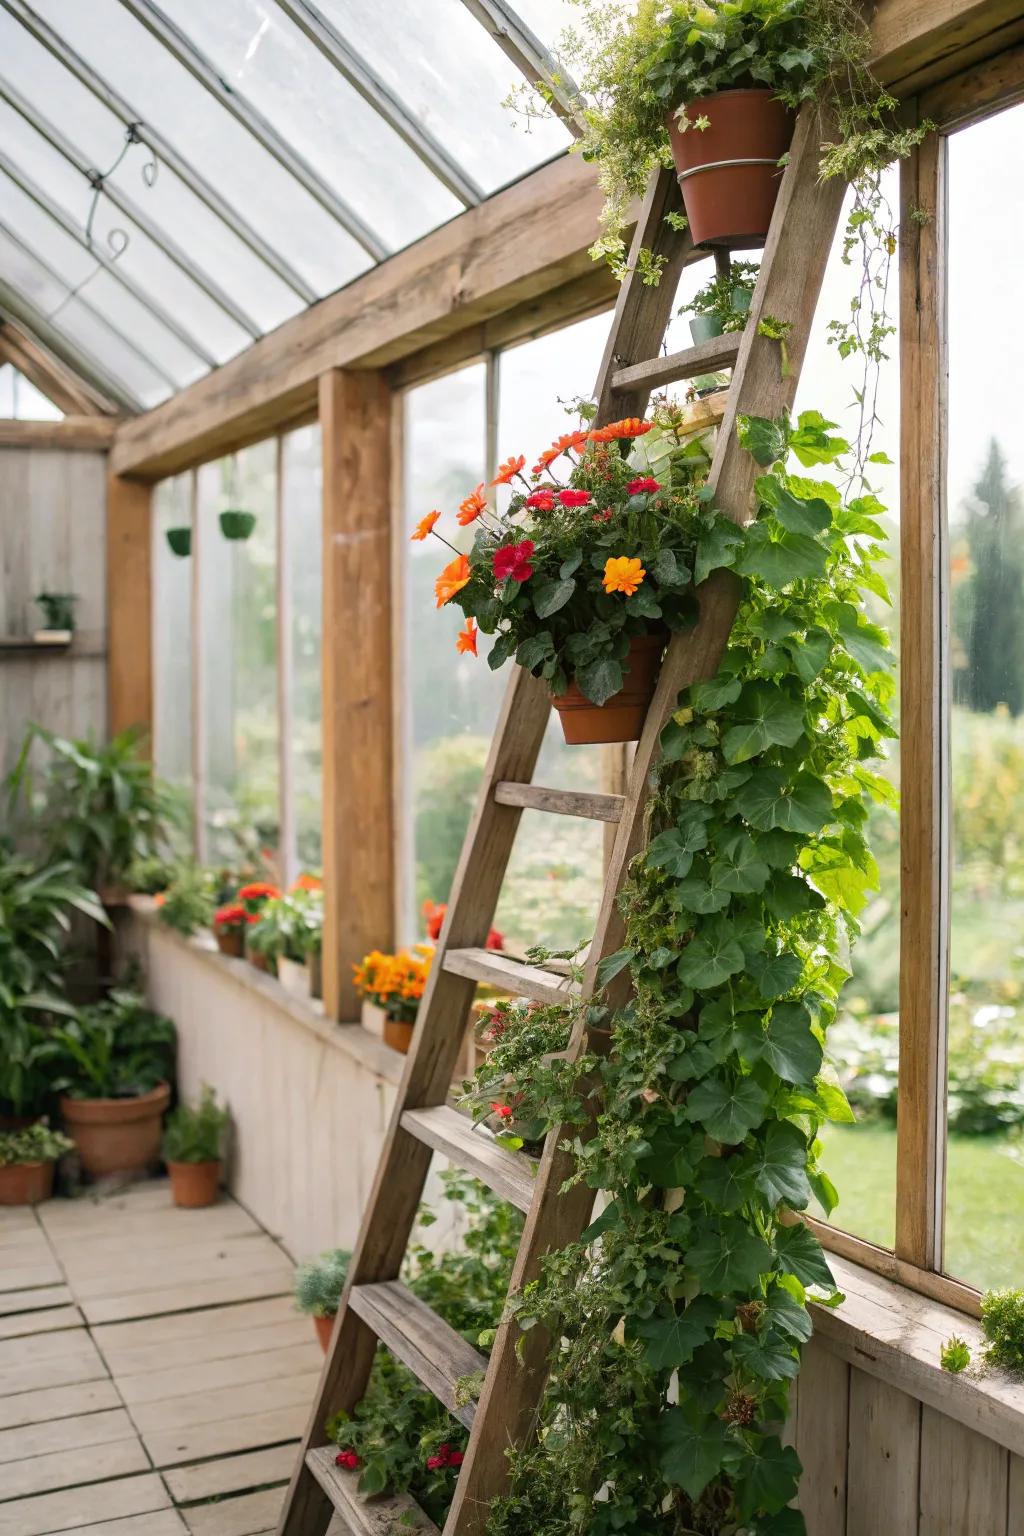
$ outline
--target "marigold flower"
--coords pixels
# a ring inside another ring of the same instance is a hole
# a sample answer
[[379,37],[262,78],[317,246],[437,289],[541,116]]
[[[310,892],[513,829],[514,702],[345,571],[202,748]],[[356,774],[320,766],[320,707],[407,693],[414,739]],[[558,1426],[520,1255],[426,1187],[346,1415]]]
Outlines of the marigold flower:
[[609,442],[622,439],[633,438],[643,435],[652,430],[653,424],[634,417],[630,417],[593,430],[588,435],[591,442]]
[[419,521],[410,541],[424,541],[433,530],[441,515],[440,511],[434,510],[429,513]]
[[609,558],[606,562],[603,578],[603,586],[607,593],[621,592],[628,596],[632,596],[642,582],[646,574],[639,558],[621,556]]
[[486,508],[487,504],[484,484],[482,481],[460,504],[457,520],[461,526],[466,526],[475,521]]
[[497,549],[493,557],[493,569],[496,579],[500,581],[510,578],[521,583],[529,579],[534,572],[530,561],[535,549],[535,543],[529,539]]
[[542,473],[553,461],[569,450],[577,450],[588,440],[588,433],[584,431],[576,431],[571,433],[564,434],[554,441],[551,446],[540,454],[537,462],[532,471],[535,475]]
[[661,484],[654,477],[639,477],[627,483],[627,493],[631,496],[644,493],[655,493],[661,488]]
[[550,489],[542,489],[534,492],[525,499],[525,505],[536,510],[545,511],[553,511],[554,503],[554,492]]
[[470,654],[477,657],[477,627],[475,621],[472,617],[467,617],[465,625],[456,638],[456,647],[458,654]]
[[498,1102],[492,1102],[490,1105],[491,1110],[501,1119],[506,1120],[511,1118],[513,1114],[513,1110],[509,1105]]
[[558,492],[558,499],[563,507],[569,508],[587,505],[591,500],[591,494],[587,491],[576,489],[567,489]]
[[435,582],[436,606],[440,608],[450,601],[470,581],[470,570],[468,558],[465,554],[460,554],[446,566]]
[[521,472],[525,465],[525,455],[511,457],[499,465],[498,471],[495,478],[489,483],[493,486],[509,484],[516,475]]
[[351,1448],[340,1450],[335,1459],[335,1464],[349,1470],[356,1470],[361,1464],[359,1456]]

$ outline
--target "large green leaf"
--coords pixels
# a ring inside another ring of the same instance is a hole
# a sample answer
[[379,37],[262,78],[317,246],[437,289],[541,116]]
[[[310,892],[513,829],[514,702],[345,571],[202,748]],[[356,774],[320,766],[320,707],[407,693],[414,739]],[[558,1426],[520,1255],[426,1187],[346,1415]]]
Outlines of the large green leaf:
[[744,545],[745,533],[727,518],[719,516],[709,530],[702,533],[698,541],[695,559],[694,582],[699,586],[714,569],[733,566],[738,550]]
[[667,873],[680,879],[685,878],[692,865],[694,852],[703,849],[707,843],[707,831],[703,820],[692,819],[683,825],[672,827],[652,839],[647,852],[647,864],[652,867],[665,869]]
[[755,840],[740,828],[721,840],[720,857],[712,864],[710,872],[712,880],[723,890],[738,894],[754,894],[763,889],[770,875],[769,865],[761,858]]
[[772,1205],[784,1203],[795,1210],[804,1209],[810,1201],[811,1193],[806,1171],[807,1157],[806,1139],[798,1127],[788,1121],[774,1121],[769,1126],[758,1152],[756,1179],[758,1189]]
[[738,437],[741,445],[763,468],[785,457],[789,433],[788,418],[784,415],[775,420],[754,416],[740,416],[737,425]]
[[686,1105],[687,1118],[700,1124],[717,1141],[729,1146],[739,1144],[750,1131],[763,1123],[769,1103],[766,1091],[751,1077],[732,1078],[715,1075],[699,1082],[690,1093]]
[[730,1213],[738,1210],[753,1197],[755,1190],[754,1163],[749,1156],[707,1157],[699,1165],[695,1178],[696,1192],[711,1205],[721,1212]]
[[805,1286],[818,1285],[834,1288],[835,1282],[824,1256],[821,1246],[814,1234],[802,1222],[780,1228],[776,1236],[776,1247],[782,1272],[792,1274]]
[[660,1468],[669,1483],[683,1489],[693,1501],[699,1499],[705,1488],[720,1472],[727,1443],[727,1425],[715,1415],[697,1415],[690,1405],[668,1409],[660,1418],[657,1429]]
[[766,1273],[772,1268],[772,1253],[767,1243],[740,1217],[727,1216],[704,1223],[696,1240],[686,1252],[686,1264],[696,1272],[700,1284],[708,1290],[720,1294],[748,1293],[757,1285],[761,1275]]
[[698,991],[717,986],[742,969],[745,964],[744,952],[728,924],[720,924],[709,928],[687,946],[679,962],[678,973],[681,980]]
[[763,1381],[770,1381],[795,1378],[799,1369],[799,1359],[791,1344],[772,1336],[762,1337],[750,1334],[741,1334],[733,1341],[733,1356],[744,1369]]
[[802,1003],[776,1003],[766,1026],[755,1016],[752,1023],[744,1027],[744,1053],[750,1061],[762,1060],[784,1081],[796,1084],[812,1084],[822,1063],[822,1048],[811,1028],[810,1016]]
[[538,617],[544,619],[554,614],[566,605],[573,595],[576,585],[574,579],[567,578],[543,582],[533,593],[533,606]]
[[789,532],[810,535],[818,534],[832,524],[832,510],[821,497],[802,498],[783,487],[773,508],[774,515],[782,526]]
[[724,866],[715,871],[709,867],[706,860],[701,862],[697,870],[676,885],[671,894],[672,905],[677,910],[700,915],[707,915],[723,911],[730,903],[733,895],[722,882],[721,877],[725,872]]
[[748,1445],[736,1491],[737,1502],[741,1516],[745,1521],[758,1511],[773,1514],[781,1512],[797,1492],[801,1470],[800,1460],[792,1446],[783,1446],[777,1436],[766,1436],[757,1445]]
[[773,538],[767,523],[754,523],[747,532],[746,546],[734,562],[734,568],[741,574],[755,578],[778,590],[782,590],[796,580],[821,578],[825,575],[827,566],[827,550],[812,537],[783,530],[777,538]]
[[844,647],[866,674],[870,674],[889,671],[893,665],[894,657],[884,630],[866,620],[851,603],[836,603],[828,605],[827,616],[835,622]]
[[720,1316],[720,1308],[711,1297],[698,1296],[682,1312],[665,1317],[658,1316],[636,1322],[632,1329],[636,1336],[646,1340],[644,1359],[653,1369],[673,1369],[690,1362],[696,1348],[705,1342]]
[[613,657],[604,656],[576,668],[575,677],[578,686],[587,699],[597,705],[603,705],[614,694],[621,690],[623,683],[623,672],[621,663]]
[[799,956],[791,951],[784,950],[778,955],[763,952],[752,957],[748,963],[748,971],[763,998],[770,1000],[781,997],[792,990],[799,980],[803,972],[803,962]]
[[804,723],[803,705],[769,683],[753,683],[743,689],[734,712],[737,723],[726,732],[722,741],[723,755],[728,763],[745,762],[772,745],[791,746],[802,734]]
[[831,819],[833,808],[832,793],[822,779],[809,772],[798,773],[792,780],[783,769],[766,765],[756,770],[749,781],[738,789],[734,798],[736,808],[755,828],[766,830],[777,829],[808,834],[815,834]]

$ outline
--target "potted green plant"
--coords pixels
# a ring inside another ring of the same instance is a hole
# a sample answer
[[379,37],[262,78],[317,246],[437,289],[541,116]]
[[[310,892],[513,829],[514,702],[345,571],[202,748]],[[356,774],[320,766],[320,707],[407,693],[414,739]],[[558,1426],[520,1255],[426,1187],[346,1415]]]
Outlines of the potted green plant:
[[351,1253],[343,1248],[324,1252],[318,1259],[308,1261],[297,1267],[295,1278],[295,1297],[298,1310],[312,1318],[318,1339],[325,1354],[329,1344],[335,1318],[346,1281]]
[[248,882],[240,887],[237,894],[237,901],[252,920],[243,931],[245,956],[255,968],[274,974],[276,969],[277,934],[272,927],[265,927],[262,933],[258,933],[259,920],[268,901],[278,898],[281,894],[278,886],[269,881],[256,880]]
[[55,1161],[74,1146],[72,1141],[60,1132],[52,1129],[45,1118],[24,1129],[0,1132],[0,1206],[39,1204],[52,1195]]
[[[698,494],[709,465],[707,424],[688,430],[685,410],[660,402],[651,420],[628,419],[563,435],[540,455],[528,479],[522,454],[504,463],[491,485],[508,486],[512,495],[501,510],[490,505],[482,484],[460,505],[458,523],[476,528],[470,553],[456,551],[435,584],[438,608],[454,601],[467,618],[456,649],[476,656],[478,631],[496,636],[487,659],[492,669],[512,659],[548,684],[568,744],[637,740],[656,684],[662,652],[670,634],[691,625],[696,610],[693,578],[701,501]],[[414,538],[435,537],[439,513],[433,512],[417,527]]]
[[70,644],[75,628],[75,605],[78,599],[76,594],[70,593],[42,591],[33,600],[43,610],[44,624],[33,634],[37,644]]
[[94,1176],[144,1171],[159,1155],[161,1119],[170,1099],[170,1080],[173,1075],[176,1033],[172,1020],[149,1009],[136,993],[114,989],[103,1002],[80,1010],[53,1032],[58,1053],[53,1088],[61,1093],[60,1115],[73,1137],[85,1172]]
[[223,1173],[224,1145],[230,1119],[228,1110],[219,1106],[213,1088],[203,1083],[198,1105],[179,1104],[168,1118],[163,1137],[163,1155],[170,1179],[173,1201],[179,1207],[192,1208],[212,1205],[216,1200]]
[[[156,895],[160,921],[185,936],[214,925],[216,905],[210,876],[197,865],[189,862],[178,866],[166,888]],[[214,928],[219,940],[220,930]],[[241,953],[240,944],[237,952]]]
[[245,907],[239,902],[229,902],[218,908],[213,914],[212,923],[215,940],[221,953],[234,958],[243,958],[245,950],[246,929],[257,921],[256,916],[246,911]]
[[128,889],[136,894],[153,896],[165,892],[177,876],[178,866],[171,859],[158,854],[138,856],[131,864],[125,874],[125,883]]
[[245,541],[251,536],[256,524],[256,515],[248,511],[237,509],[226,509],[219,514],[219,522],[222,534],[229,541]]
[[70,859],[40,865],[25,856],[8,854],[0,848],[0,979],[11,995],[25,995],[43,990],[59,991],[62,985],[64,954],[75,911],[108,928],[111,924],[97,896],[82,884]]
[[183,526],[166,529],[166,541],[173,554],[181,559],[191,556],[192,544],[192,527]]
[[718,274],[702,286],[682,311],[691,314],[689,325],[693,342],[699,344],[716,336],[742,331],[746,325],[753,291],[759,268],[754,262],[735,262],[728,272]]
[[249,936],[249,947],[268,956],[275,964],[277,977],[284,988],[297,996],[311,996],[311,970],[309,962],[311,954],[319,952],[322,933],[322,899],[319,893],[304,889],[294,889],[278,897],[268,899],[262,907]]

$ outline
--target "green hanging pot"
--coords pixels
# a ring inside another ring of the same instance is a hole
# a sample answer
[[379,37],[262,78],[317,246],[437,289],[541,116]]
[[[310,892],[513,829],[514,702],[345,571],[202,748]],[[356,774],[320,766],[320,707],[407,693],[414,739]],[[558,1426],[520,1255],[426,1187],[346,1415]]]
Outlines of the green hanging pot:
[[248,511],[233,509],[222,511],[219,516],[220,527],[224,537],[229,540],[243,541],[248,539],[253,531],[256,524],[256,515]]
[[178,527],[166,530],[167,542],[172,552],[179,557],[187,557],[191,555],[192,535],[191,527]]

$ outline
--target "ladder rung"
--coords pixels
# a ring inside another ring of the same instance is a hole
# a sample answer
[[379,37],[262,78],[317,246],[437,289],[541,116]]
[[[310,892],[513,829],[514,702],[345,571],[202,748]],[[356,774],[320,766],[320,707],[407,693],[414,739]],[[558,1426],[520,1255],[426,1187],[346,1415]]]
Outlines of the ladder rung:
[[624,795],[579,792],[501,780],[495,787],[494,798],[497,803],[510,806],[534,809],[552,813],[612,823],[620,821],[624,802]]
[[612,390],[619,393],[641,388],[653,390],[664,385],[734,365],[738,355],[741,338],[740,332],[711,338],[692,347],[617,370],[612,377]]
[[[357,1492],[360,1472],[345,1470],[335,1464],[336,1447],[328,1446],[308,1451],[305,1458],[306,1466],[329,1499],[344,1530],[355,1536],[384,1536],[392,1530],[441,1536],[438,1529],[416,1502],[406,1494],[376,1495],[369,1501]],[[332,1533],[336,1528],[336,1522],[332,1522]]]
[[486,1370],[487,1361],[438,1315],[399,1281],[353,1286],[347,1304],[371,1328],[378,1338],[456,1418],[468,1428],[472,1426],[476,1406],[475,1401],[460,1405],[455,1400],[459,1378],[475,1375]]
[[484,1182],[493,1193],[525,1212],[530,1210],[534,1189],[534,1165],[527,1157],[503,1147],[482,1130],[475,1128],[471,1120],[448,1105],[405,1111],[401,1120],[402,1127],[420,1141],[445,1155],[453,1164]]
[[556,1004],[568,1001],[580,991],[576,984],[547,970],[512,960],[495,951],[471,948],[447,950],[443,959],[443,968],[446,972],[485,983],[542,1004]]

